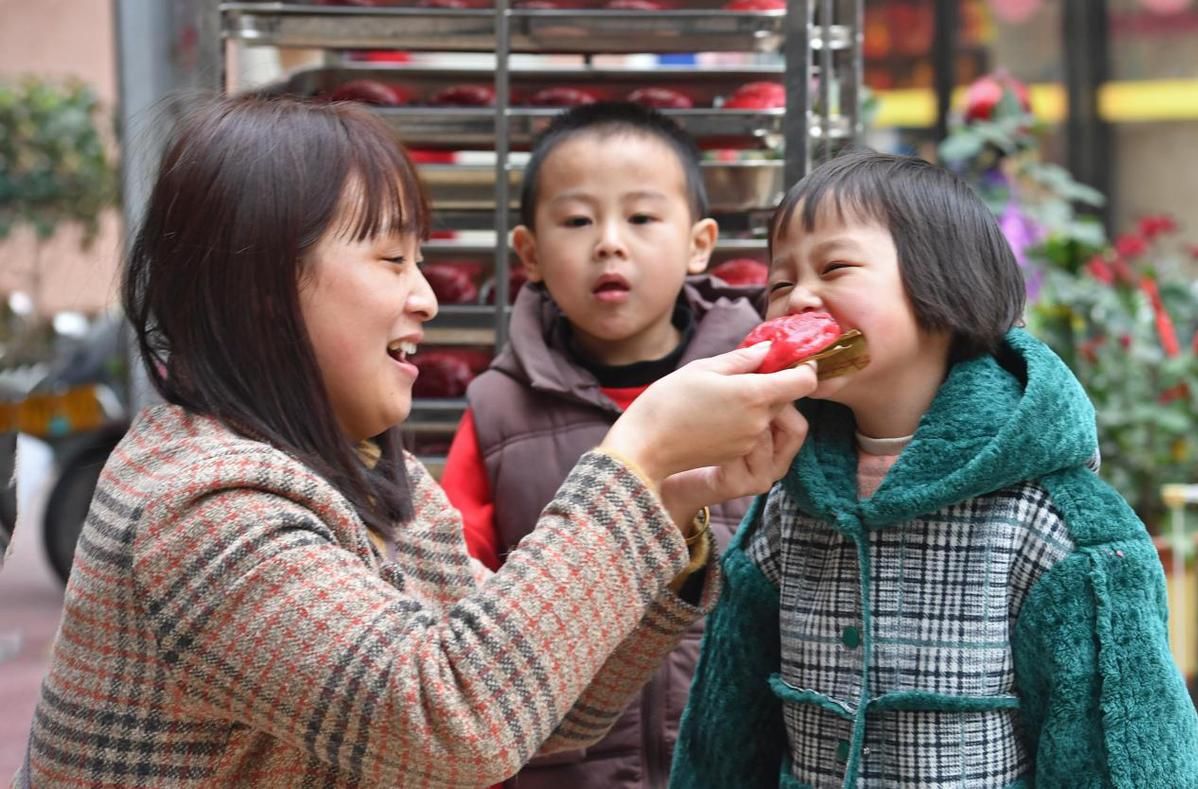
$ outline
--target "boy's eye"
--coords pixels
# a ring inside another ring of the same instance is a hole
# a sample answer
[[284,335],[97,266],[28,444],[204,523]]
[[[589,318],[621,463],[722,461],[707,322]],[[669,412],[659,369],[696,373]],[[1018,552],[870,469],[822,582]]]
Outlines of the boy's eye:
[[403,265],[406,261],[406,257],[401,255],[397,256],[384,256],[384,260],[397,265]]
[[841,261],[832,261],[825,266],[822,272],[826,274],[838,270],[850,268],[850,265]]
[[588,217],[582,216],[572,216],[566,218],[563,223],[564,226],[569,227],[582,227],[587,225],[590,221]]
[[646,224],[654,221],[654,217],[651,215],[643,213],[637,213],[630,216],[629,220],[633,225]]

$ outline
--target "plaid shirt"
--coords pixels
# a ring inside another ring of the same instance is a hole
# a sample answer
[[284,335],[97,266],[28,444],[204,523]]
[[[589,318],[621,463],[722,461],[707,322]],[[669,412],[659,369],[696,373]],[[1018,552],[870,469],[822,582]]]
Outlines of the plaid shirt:
[[[890,528],[845,534],[826,522],[803,515],[783,486],[776,486],[767,499],[760,524],[746,543],[748,556],[780,590],[781,673],[772,684],[782,703],[794,779],[817,789],[843,786],[849,758],[859,761],[857,787],[937,786],[1006,788],[1028,773],[1032,760],[1018,734],[1017,700],[1011,634],[1029,588],[1054,564],[1070,554],[1074,546],[1066,526],[1043,489],[1027,483],[964,502]],[[865,737],[853,737],[861,719]]]
[[[164,405],[145,410],[114,452],[101,477],[79,544],[50,667],[33,720],[30,759],[32,786],[307,786],[478,787],[502,781],[538,751],[582,747],[600,738],[678,639],[702,613],[667,591],[667,583],[687,564],[688,552],[677,529],[636,475],[605,454],[586,454],[542,515],[539,527],[494,575],[468,558],[457,513],[418,462],[408,458],[416,516],[399,530],[394,561],[384,561],[349,502],[305,466],[273,448],[235,435],[215,420]],[[711,567],[702,603],[709,608],[719,590],[719,572]]]

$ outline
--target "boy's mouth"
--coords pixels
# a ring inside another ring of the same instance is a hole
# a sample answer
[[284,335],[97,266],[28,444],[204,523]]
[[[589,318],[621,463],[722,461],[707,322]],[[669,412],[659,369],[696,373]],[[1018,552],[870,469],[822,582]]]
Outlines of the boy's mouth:
[[622,275],[612,273],[602,275],[596,282],[592,290],[593,295],[604,301],[610,301],[624,299],[630,290],[630,285]]

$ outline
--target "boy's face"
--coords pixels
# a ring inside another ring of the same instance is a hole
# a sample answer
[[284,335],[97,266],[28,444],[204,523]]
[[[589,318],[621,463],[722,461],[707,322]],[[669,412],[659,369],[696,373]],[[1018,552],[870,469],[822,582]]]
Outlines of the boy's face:
[[609,134],[582,134],[560,144],[545,160],[540,171],[534,229],[521,226],[514,231],[513,243],[532,281],[542,281],[574,328],[576,340],[589,355],[605,364],[625,364],[664,357],[676,347],[679,337],[672,323],[673,309],[687,274],[704,271],[718,232],[714,220],[693,221],[683,165],[668,144],[648,135],[632,133]]
[[[929,333],[920,327],[902,281],[896,248],[889,231],[875,222],[855,219],[847,214],[841,221],[832,210],[820,212],[813,233],[804,230],[801,203],[795,210],[782,238],[774,238],[769,284],[768,318],[808,311],[827,311],[846,330],[856,328],[866,335],[871,363],[859,372],[821,382],[812,397],[837,401],[852,408],[863,426],[862,416],[892,413],[909,394],[913,405],[935,393],[944,378],[949,340],[943,332]],[[905,433],[877,432],[868,434],[883,437]]]

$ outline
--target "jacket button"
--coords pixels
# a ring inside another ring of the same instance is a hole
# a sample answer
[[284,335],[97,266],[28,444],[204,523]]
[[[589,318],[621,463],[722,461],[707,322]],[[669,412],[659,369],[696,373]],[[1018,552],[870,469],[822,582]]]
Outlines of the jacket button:
[[858,647],[860,643],[860,632],[856,627],[848,626],[843,629],[842,634],[842,642],[848,649],[854,649]]
[[850,743],[846,740],[840,740],[837,745],[836,756],[837,761],[841,763],[846,763],[848,759]]

